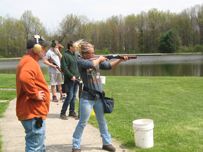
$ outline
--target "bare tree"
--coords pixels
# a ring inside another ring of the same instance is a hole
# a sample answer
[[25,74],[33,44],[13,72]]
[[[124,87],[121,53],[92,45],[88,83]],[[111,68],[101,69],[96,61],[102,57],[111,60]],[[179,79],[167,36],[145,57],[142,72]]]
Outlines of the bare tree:
[[67,38],[70,35],[76,35],[77,33],[77,29],[76,27],[80,24],[80,20],[79,19],[76,15],[71,14],[69,15],[68,15],[64,18],[60,24],[59,29],[59,35],[60,35],[59,39],[59,43],[62,43],[66,37]]

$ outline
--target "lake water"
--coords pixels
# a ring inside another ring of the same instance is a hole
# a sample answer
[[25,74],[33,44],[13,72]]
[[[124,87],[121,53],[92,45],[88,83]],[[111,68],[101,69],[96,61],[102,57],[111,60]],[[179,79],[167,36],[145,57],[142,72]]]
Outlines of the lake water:
[[[105,71],[101,70],[101,75],[106,76],[195,76],[199,77],[203,76],[203,55],[173,55],[149,56],[143,55],[139,56],[138,54],[137,59],[134,59],[124,62],[121,63],[113,69],[111,70]],[[0,73],[6,73],[15,74],[16,72],[16,68],[20,60],[18,59],[10,59],[8,60],[0,60]],[[44,62],[40,61],[39,62],[40,66],[44,74],[48,74],[48,66],[42,63]],[[115,60],[111,60],[109,61],[113,61]]]

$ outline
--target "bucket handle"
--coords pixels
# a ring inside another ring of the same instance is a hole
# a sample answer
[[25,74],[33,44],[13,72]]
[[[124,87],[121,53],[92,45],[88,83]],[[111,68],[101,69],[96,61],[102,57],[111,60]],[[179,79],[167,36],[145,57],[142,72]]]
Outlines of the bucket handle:
[[135,133],[140,130],[139,128],[135,130],[134,129],[134,133]]

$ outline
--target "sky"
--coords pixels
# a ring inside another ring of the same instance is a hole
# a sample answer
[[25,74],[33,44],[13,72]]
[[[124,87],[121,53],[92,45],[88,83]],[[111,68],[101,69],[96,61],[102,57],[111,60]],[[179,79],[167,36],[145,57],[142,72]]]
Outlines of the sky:
[[66,15],[71,14],[79,16],[82,15],[86,16],[90,21],[94,20],[95,21],[100,21],[105,20],[110,17],[114,15],[120,15],[125,16],[133,14],[137,15],[143,11],[147,12],[153,8],[155,8],[159,11],[168,11],[168,10],[172,13],[180,13],[185,9],[193,7],[196,5],[203,5],[203,0],[0,0],[0,16],[7,18],[7,16],[19,19],[26,10],[31,11],[34,17],[38,17],[43,24],[46,28],[52,30],[56,28],[59,24],[65,17]]

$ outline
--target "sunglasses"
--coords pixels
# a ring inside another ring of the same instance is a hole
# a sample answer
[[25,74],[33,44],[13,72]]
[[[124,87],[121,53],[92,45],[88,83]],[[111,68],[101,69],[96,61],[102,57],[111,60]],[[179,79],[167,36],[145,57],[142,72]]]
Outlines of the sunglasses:
[[93,53],[85,53],[88,54],[95,54],[95,52],[91,52]]
[[47,50],[47,47],[43,46],[42,47],[43,50]]

